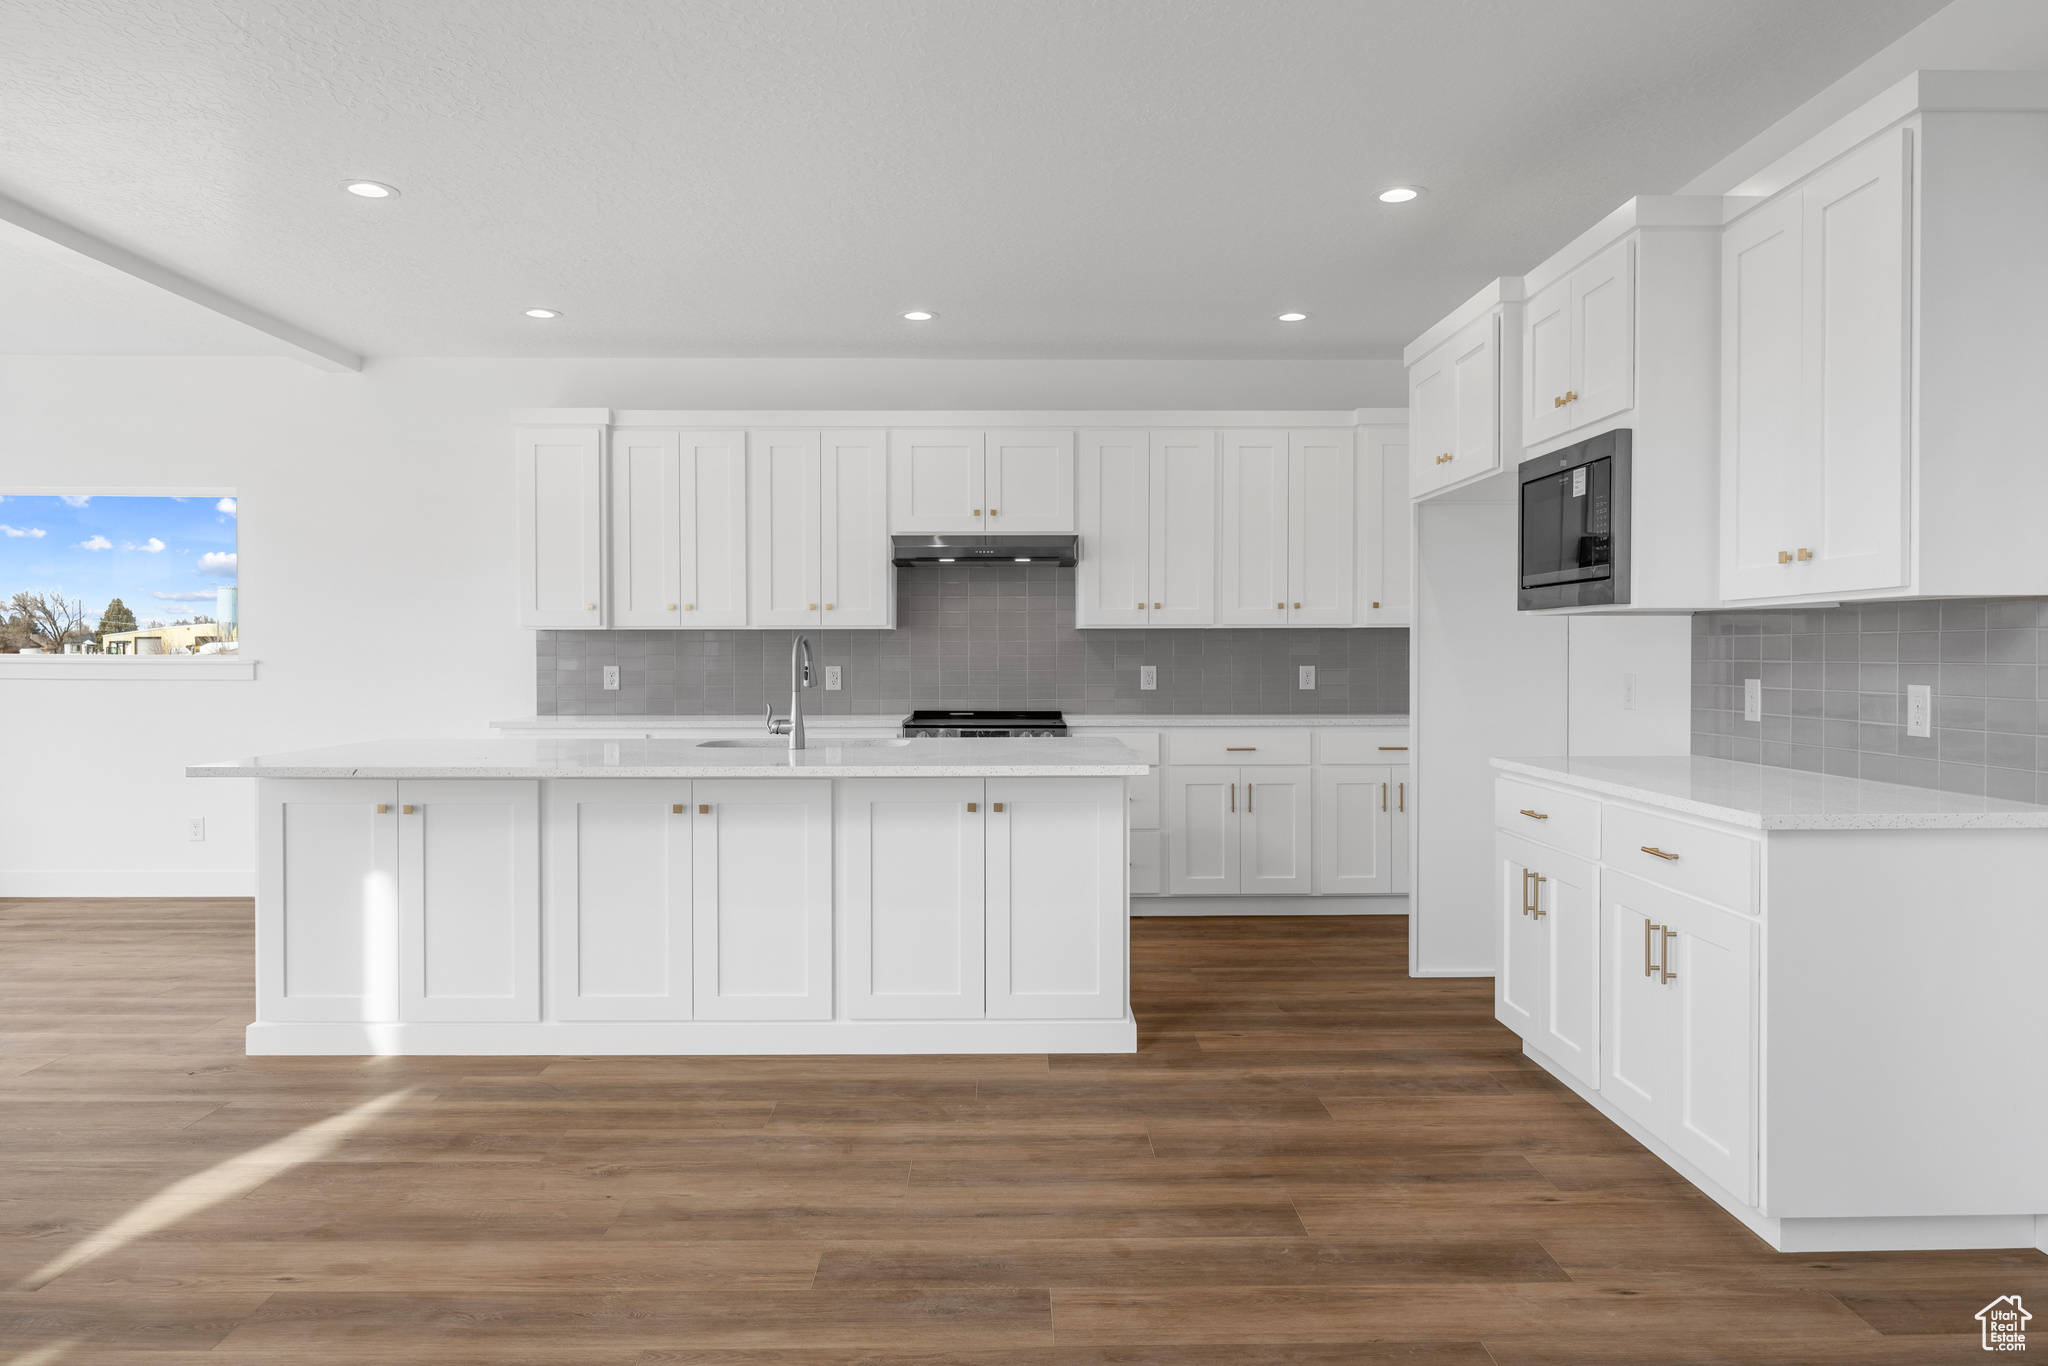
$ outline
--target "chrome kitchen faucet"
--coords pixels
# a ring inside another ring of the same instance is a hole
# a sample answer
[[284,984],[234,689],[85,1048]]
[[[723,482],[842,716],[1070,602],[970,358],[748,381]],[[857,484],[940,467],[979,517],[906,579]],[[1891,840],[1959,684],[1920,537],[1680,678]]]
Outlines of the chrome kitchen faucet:
[[764,720],[771,735],[787,734],[790,738],[790,751],[799,751],[806,748],[806,744],[801,701],[801,690],[815,685],[808,639],[800,634],[793,642],[791,660],[791,709],[787,716],[777,717],[772,714],[772,703],[764,703]]

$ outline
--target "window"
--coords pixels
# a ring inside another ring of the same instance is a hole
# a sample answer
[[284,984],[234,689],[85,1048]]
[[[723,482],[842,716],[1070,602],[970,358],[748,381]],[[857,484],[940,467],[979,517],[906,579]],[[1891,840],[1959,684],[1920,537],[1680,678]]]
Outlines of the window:
[[149,495],[39,492],[0,494],[0,654],[145,656],[237,654],[240,646],[237,557],[238,504],[233,494]]

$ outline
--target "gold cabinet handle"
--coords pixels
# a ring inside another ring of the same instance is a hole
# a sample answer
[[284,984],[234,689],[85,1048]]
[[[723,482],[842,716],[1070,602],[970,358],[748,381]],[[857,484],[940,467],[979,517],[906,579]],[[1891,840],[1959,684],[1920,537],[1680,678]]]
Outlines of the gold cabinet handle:
[[597,610],[595,604],[587,604],[585,611],[593,611]]
[[1397,783],[1397,788],[1399,800],[1397,810],[1405,812],[1405,782]]
[[1298,602],[1293,604],[1294,610],[1300,610],[1302,605]]
[[1575,391],[1568,390],[1563,401],[1567,403],[1578,401],[1579,397]]
[[1406,746],[1387,746],[1383,745],[1378,747],[1382,751],[1401,751],[1405,752],[1410,747]]
[[834,604],[828,602],[825,606],[825,610],[828,611],[835,610]]
[[1382,782],[1381,805],[1381,810],[1384,812],[1388,810],[1388,783]]
[[814,602],[807,604],[807,610],[817,610],[818,604]]
[[982,516],[982,510],[980,509],[973,510],[973,515],[978,516]]
[[1140,602],[1135,605],[1139,609],[1143,609],[1146,604],[1142,602]]
[[1792,562],[1792,557],[1789,551],[1779,551],[1777,557],[1777,562],[1781,564],[1787,564]]
[[1540,813],[1533,810],[1524,808],[1519,810],[1519,814],[1537,820],[1545,820],[1549,819],[1548,813]]
[[1159,609],[1163,607],[1163,603],[1155,602],[1151,605],[1155,609]]
[[684,604],[684,610],[688,611],[690,610],[694,610],[694,604]]
[[1678,974],[1669,970],[1670,941],[1678,937],[1678,932],[1667,926],[1660,927],[1663,941],[1660,947],[1660,961],[1659,965],[1660,985],[1667,985],[1678,978]]
[[1276,610],[1285,610],[1285,602],[1278,602],[1276,605]]
[[1445,452],[1436,457],[1434,463],[1439,466],[1454,459],[1453,453]]
[[1553,408],[1560,408],[1564,406],[1566,401],[1563,397],[1554,397],[1553,404]]
[[1229,785],[1229,811],[1234,814],[1236,810],[1235,787],[1234,782]]
[[1255,784],[1248,781],[1246,785],[1246,814],[1252,814],[1254,810]]
[[1641,846],[1641,851],[1654,857],[1668,861],[1677,861],[1680,856],[1664,851],[1657,847],[1651,846]]
[[700,804],[698,807],[698,814],[710,814],[712,807],[708,804]]
[[975,802],[968,802],[965,809],[970,813],[974,813],[978,811],[978,804]]
[[389,810],[388,804],[376,804],[375,809],[376,814],[388,814]]
[[1226,752],[1256,752],[1256,747],[1226,747]]
[[1663,927],[1649,922],[1646,917],[1645,923],[1644,958],[1644,974],[1646,978],[1654,976],[1656,970],[1652,961],[1652,948],[1653,938],[1657,931]]
[[415,814],[415,806],[407,804],[401,807],[402,814],[409,815]]
[[1798,561],[1803,562],[1811,560],[1813,555],[1809,548],[1799,548],[1796,553],[1796,557]]
[[1540,892],[1541,885],[1548,880],[1538,873],[1532,873],[1531,902],[1530,908],[1533,919],[1540,921],[1546,914],[1541,907]]
[[672,603],[667,605],[667,611],[673,612],[677,610],[677,605]]
[[1004,811],[1004,803],[1000,802],[996,802],[992,804],[992,811],[996,813],[1000,813]]
[[992,507],[987,510],[991,517],[998,515],[998,509]]
[[672,804],[671,809],[672,814],[683,814],[685,810],[684,804]]

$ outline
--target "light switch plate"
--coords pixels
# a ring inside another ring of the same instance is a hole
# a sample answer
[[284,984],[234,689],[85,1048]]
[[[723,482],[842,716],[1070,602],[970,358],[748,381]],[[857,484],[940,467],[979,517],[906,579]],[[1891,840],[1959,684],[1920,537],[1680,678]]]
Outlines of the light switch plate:
[[618,690],[620,686],[620,667],[616,665],[607,665],[602,668],[602,689],[607,690]]
[[1316,665],[1301,665],[1299,669],[1299,690],[1314,690],[1316,686]]
[[1761,719],[1761,679],[1745,679],[1744,684],[1744,720],[1758,723]]
[[1139,667],[1139,686],[1141,690],[1156,690],[1157,684],[1157,671],[1156,666],[1144,665]]
[[825,665],[824,670],[824,688],[828,691],[842,690],[842,666],[834,665]]
[[1931,685],[1909,685],[1907,689],[1906,724],[1908,736],[1914,737],[1931,738]]

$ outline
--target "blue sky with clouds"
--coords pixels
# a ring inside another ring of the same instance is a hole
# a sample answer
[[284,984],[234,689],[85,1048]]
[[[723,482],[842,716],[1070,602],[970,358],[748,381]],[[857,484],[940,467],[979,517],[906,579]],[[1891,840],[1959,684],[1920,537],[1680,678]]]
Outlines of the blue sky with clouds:
[[236,582],[237,517],[234,498],[200,497],[16,496],[0,496],[0,601],[26,589],[82,600],[87,621],[94,623],[112,598],[120,597],[141,622],[169,622],[199,614],[214,616],[217,588]]

